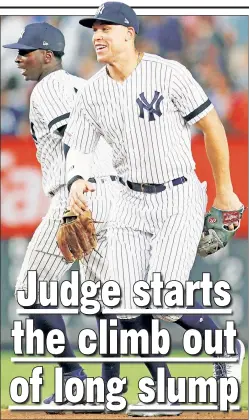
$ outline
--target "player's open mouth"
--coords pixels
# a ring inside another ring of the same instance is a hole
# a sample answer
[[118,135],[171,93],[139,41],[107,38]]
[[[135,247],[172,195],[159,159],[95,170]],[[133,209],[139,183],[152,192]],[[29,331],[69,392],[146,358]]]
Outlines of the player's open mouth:
[[26,69],[21,67],[18,67],[21,72],[22,75],[25,75],[26,71]]
[[104,45],[95,45],[95,48],[96,52],[102,51],[102,50],[106,48],[106,46]]

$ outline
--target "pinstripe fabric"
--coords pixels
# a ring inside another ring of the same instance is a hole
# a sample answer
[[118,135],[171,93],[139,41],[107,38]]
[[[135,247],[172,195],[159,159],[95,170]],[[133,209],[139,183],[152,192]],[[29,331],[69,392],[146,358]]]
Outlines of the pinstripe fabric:
[[[56,242],[56,235],[64,209],[67,207],[67,201],[68,195],[65,187],[60,187],[51,201],[50,208],[35,232],[28,246],[22,266],[16,284],[16,290],[27,290],[27,270],[36,270],[38,280],[46,281],[55,280],[59,281],[72,264],[67,264],[62,257]],[[80,264],[80,269],[82,280],[105,281],[110,279],[108,261],[106,257],[107,236],[109,217],[111,207],[114,201],[122,189],[122,185],[115,181],[111,181],[110,177],[97,179],[96,190],[92,196],[88,192],[88,203],[93,213],[94,220],[104,222],[96,225],[97,236],[98,244],[97,253],[94,252],[84,260],[83,264]]]
[[201,184],[193,172],[188,178],[187,182],[174,187],[171,182],[167,186],[166,190],[158,194],[146,194],[132,191],[127,188],[123,189],[116,204],[112,209],[111,218],[112,224],[109,237],[109,258],[111,262],[111,272],[112,278],[120,282],[123,295],[121,309],[135,309],[136,307],[133,301],[133,286],[135,281],[142,280],[151,281],[153,272],[161,272],[163,281],[178,280],[184,284],[189,278],[189,274],[194,262],[198,245],[203,227],[207,199],[205,183]]
[[67,205],[67,199],[68,195],[65,187],[62,187],[57,190],[56,194],[52,199],[48,212],[36,230],[28,246],[22,266],[16,284],[16,290],[27,290],[27,270],[36,270],[38,280],[41,281],[59,280],[68,269],[70,268],[71,264],[67,264],[61,255],[56,243],[56,235],[63,212]]
[[[36,230],[29,244],[16,284],[16,289],[27,290],[27,270],[36,270],[38,280],[48,281],[53,280],[59,280],[72,265],[64,261],[57,246],[56,237],[62,215],[67,206],[68,194],[65,184],[65,164],[63,146],[63,141],[58,129],[67,123],[77,91],[83,90],[86,84],[84,80],[69,74],[63,70],[58,70],[48,75],[36,85],[31,95],[30,120],[33,134],[37,149],[37,157],[41,165],[43,186],[46,194],[54,193],[48,212]],[[112,165],[112,152],[110,146],[102,138],[94,155],[93,175],[97,180],[96,192],[89,197],[89,205],[92,209],[94,219],[104,222],[97,225],[98,249],[100,254],[92,253],[81,267],[83,279],[87,278],[92,280],[109,279],[108,264],[106,257],[107,235],[107,225],[110,209],[115,195],[119,193],[121,184],[111,180],[109,175],[116,175]]]
[[34,139],[37,149],[37,158],[41,165],[43,189],[46,195],[57,190],[57,188],[65,184],[64,155],[63,146],[60,133],[58,131],[59,128],[67,124],[69,117],[75,98],[76,93],[75,89],[83,89],[87,81],[69,74],[63,70],[57,70],[44,77],[41,81],[37,83],[32,92],[30,99],[30,113],[29,115],[31,127],[31,133]]
[[98,247],[97,249],[98,253],[93,252],[90,256],[85,258],[84,264],[80,264],[80,271],[83,279],[95,281],[101,280],[101,284],[110,279],[109,263],[107,257],[107,252],[108,236],[110,212],[114,201],[117,200],[123,188],[122,184],[116,181],[111,181],[110,176],[107,177],[97,178],[95,186],[96,188],[95,192],[86,194],[88,205],[92,212],[94,220],[101,222],[101,223],[95,225],[96,228]]
[[[85,153],[90,153],[95,149],[101,134],[110,143],[113,149],[113,163],[118,174],[133,182],[144,183],[162,183],[192,172],[195,167],[191,151],[191,142],[190,125],[196,122],[207,114],[213,107],[202,89],[185,67],[175,61],[167,60],[153,54],[145,54],[139,65],[123,83],[117,82],[107,75],[105,67],[89,80],[83,94],[78,95],[73,112],[69,121],[64,140],[68,145]],[[151,105],[146,108],[140,105],[146,102]]]
[[93,165],[92,169],[93,173],[93,177],[97,178],[104,177],[111,175],[116,175],[116,172],[112,164],[112,149],[111,147],[106,141],[102,136],[97,144],[97,148],[93,154]]
[[[206,194],[194,172],[195,166],[191,151],[191,137],[190,126],[208,114],[213,106],[201,87],[186,68],[178,62],[167,60],[153,54],[145,54],[139,64],[124,82],[117,82],[109,77],[105,67],[89,80],[83,94],[79,94],[69,121],[64,140],[68,145],[84,153],[90,153],[96,149],[101,134],[113,148],[113,163],[118,175],[129,181],[140,183],[165,184],[167,190],[157,194],[147,194],[135,192],[124,187],[113,209],[110,220],[112,225],[108,241],[108,248],[112,279],[119,281],[123,294],[122,309],[134,308],[133,295],[134,281],[148,279],[155,270],[161,272],[164,280],[178,280],[183,283],[188,280],[190,270],[193,264],[203,226],[206,203]],[[188,179],[186,183],[173,187],[172,180],[184,176]]]

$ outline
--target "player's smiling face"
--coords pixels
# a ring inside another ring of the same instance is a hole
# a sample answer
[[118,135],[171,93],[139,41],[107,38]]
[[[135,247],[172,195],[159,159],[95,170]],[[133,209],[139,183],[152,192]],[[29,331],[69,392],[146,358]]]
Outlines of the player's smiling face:
[[120,25],[116,25],[99,22],[93,23],[93,43],[97,56],[97,61],[105,63],[112,63],[117,57],[120,53],[124,51],[125,45],[125,41],[127,33],[128,28]]
[[26,80],[38,81],[43,71],[43,51],[39,50],[18,50],[18,54],[15,61],[20,69],[22,70],[22,74]]

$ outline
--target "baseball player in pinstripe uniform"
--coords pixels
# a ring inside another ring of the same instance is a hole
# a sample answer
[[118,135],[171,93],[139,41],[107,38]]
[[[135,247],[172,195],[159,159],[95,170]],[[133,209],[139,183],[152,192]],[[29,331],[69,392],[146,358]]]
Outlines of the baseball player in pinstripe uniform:
[[[64,153],[63,148],[63,136],[76,95],[76,91],[84,89],[87,82],[64,71],[62,67],[60,58],[63,54],[64,48],[64,37],[60,31],[47,23],[38,23],[27,26],[18,43],[4,46],[19,50],[16,62],[21,69],[26,80],[33,80],[38,82],[32,92],[30,100],[30,120],[31,130],[37,149],[37,157],[41,165],[44,192],[51,197],[51,204],[47,213],[36,230],[29,244],[16,285],[16,290],[27,290],[27,270],[36,270],[38,280],[59,280],[71,266],[62,257],[56,243],[56,235],[62,215],[68,203],[68,192],[66,186]],[[112,149],[102,137],[94,154],[92,165],[89,176],[93,186],[90,189],[91,193],[86,194],[89,206],[93,213],[94,219],[105,222],[97,225],[98,253],[92,253],[80,267],[82,278],[97,281],[104,281],[109,279],[107,257],[107,232],[110,210],[115,197],[120,191],[122,184],[116,182],[116,172],[112,165]],[[74,353],[69,342],[64,322],[61,315],[37,315],[29,315],[34,321],[34,328],[42,329],[46,335],[53,329],[59,328],[65,334],[65,349],[60,357],[74,357]],[[63,362],[59,365],[63,367],[65,380],[73,376],[77,376],[84,380],[87,375],[77,363],[67,363]],[[120,363],[103,363],[102,368],[102,377],[106,383],[110,378],[119,376],[120,368]],[[146,364],[153,378],[156,379],[157,367],[164,367],[167,373],[167,367],[163,362],[155,363],[147,362]],[[82,167],[82,155],[78,153],[74,154],[71,149],[71,158],[76,159],[77,169]],[[51,405],[54,401],[54,394],[43,402]],[[100,318],[114,318],[100,314],[97,318],[98,327]]]
[[[64,133],[77,91],[84,88],[86,81],[70,74],[62,69],[61,57],[64,53],[64,36],[59,30],[45,22],[27,25],[17,44],[4,45],[5,48],[19,49],[16,62],[26,80],[38,81],[32,92],[30,100],[30,122],[32,135],[37,148],[37,158],[41,165],[43,186],[45,194],[51,197],[51,203],[48,212],[36,230],[29,244],[16,285],[16,290],[27,290],[27,270],[36,270],[38,280],[59,280],[70,267],[62,257],[56,243],[56,234],[64,211],[67,207],[68,201],[68,194],[65,178],[65,161],[62,141]],[[97,186],[96,190],[91,197],[91,208],[95,218],[104,222],[97,226],[98,248],[98,253],[92,253],[80,267],[82,277],[89,280],[109,279],[108,266],[106,255],[107,243],[107,223],[113,198],[120,191],[120,184],[116,182],[115,172],[112,166],[111,149],[103,138],[95,155],[91,172],[92,180]],[[41,328],[46,336],[50,330],[58,328],[64,332],[65,338],[65,349],[60,357],[74,357],[74,353],[68,340],[65,325],[61,315],[40,315],[36,314],[30,316],[34,321],[34,328]],[[65,380],[73,376],[85,379],[86,374],[77,362],[64,362],[59,364],[63,368]],[[119,376],[120,363],[103,363],[102,368],[102,376],[106,383],[110,378]],[[54,401],[54,394],[43,402],[51,405]],[[98,326],[100,317],[109,318],[100,314],[97,318]]]
[[[105,2],[97,11],[94,17],[80,20],[80,24],[93,29],[93,43],[98,61],[106,64],[88,83],[83,95],[78,95],[63,141],[74,149],[84,153],[84,171],[79,174],[71,173],[72,188],[70,201],[72,210],[80,214],[85,206],[84,191],[89,191],[91,187],[86,174],[91,163],[92,156],[100,137],[104,136],[113,149],[113,159],[114,167],[126,186],[120,194],[112,212],[112,227],[108,244],[113,279],[119,282],[122,292],[122,309],[135,309],[133,287],[135,282],[142,279],[152,280],[153,272],[160,272],[165,285],[169,280],[187,281],[194,262],[203,227],[207,200],[205,184],[201,184],[195,173],[195,164],[192,156],[190,127],[194,124],[204,133],[207,154],[212,167],[216,188],[215,207],[223,210],[240,209],[242,204],[233,190],[230,174],[228,146],[224,128],[212,104],[198,83],[184,66],[175,61],[165,59],[156,55],[139,53],[135,47],[135,37],[139,30],[139,23],[135,13],[129,6],[118,2]],[[208,315],[162,316],[158,317],[176,323],[186,329],[196,328],[203,336],[206,329],[215,330],[219,328]],[[214,373],[217,379],[223,376],[234,376],[241,382],[241,371],[244,354],[244,344],[236,339],[237,364],[214,364]],[[141,317],[125,321],[134,327]],[[158,415],[158,413],[148,412],[143,415]],[[197,302],[195,308],[203,308]],[[231,223],[229,229],[235,228]]]

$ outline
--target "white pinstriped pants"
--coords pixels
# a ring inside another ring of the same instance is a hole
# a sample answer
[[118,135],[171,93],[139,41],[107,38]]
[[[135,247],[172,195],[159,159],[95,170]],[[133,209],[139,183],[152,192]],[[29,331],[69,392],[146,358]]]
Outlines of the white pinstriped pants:
[[[192,174],[186,175],[187,182],[173,187],[172,182],[167,183],[166,190],[161,193],[153,194],[132,191],[128,187],[123,189],[115,206],[112,210],[111,223],[108,248],[112,278],[119,283],[122,293],[122,301],[118,309],[138,309],[133,301],[134,296],[133,289],[134,283],[139,280],[151,281],[153,272],[160,272],[165,285],[169,280],[178,280],[183,284],[187,281],[196,256],[197,248],[202,232],[207,201],[206,190],[206,183],[200,183],[194,171]],[[122,318],[130,318],[123,315]]]
[[[27,290],[27,270],[36,270],[38,280],[46,281],[55,280],[59,281],[72,264],[66,262],[62,256],[56,242],[56,234],[59,227],[62,215],[67,206],[68,193],[64,185],[56,193],[52,199],[48,212],[36,230],[28,246],[22,266],[17,279],[16,290]],[[98,242],[98,253],[93,252],[87,258],[84,264],[80,264],[81,279],[97,281],[100,280],[105,281],[110,279],[108,263],[106,256],[107,252],[107,225],[111,207],[115,197],[120,192],[121,186],[117,181],[113,181],[108,177],[97,179],[96,192],[87,194],[89,207],[92,211],[94,219],[105,222],[96,225],[97,238]]]

